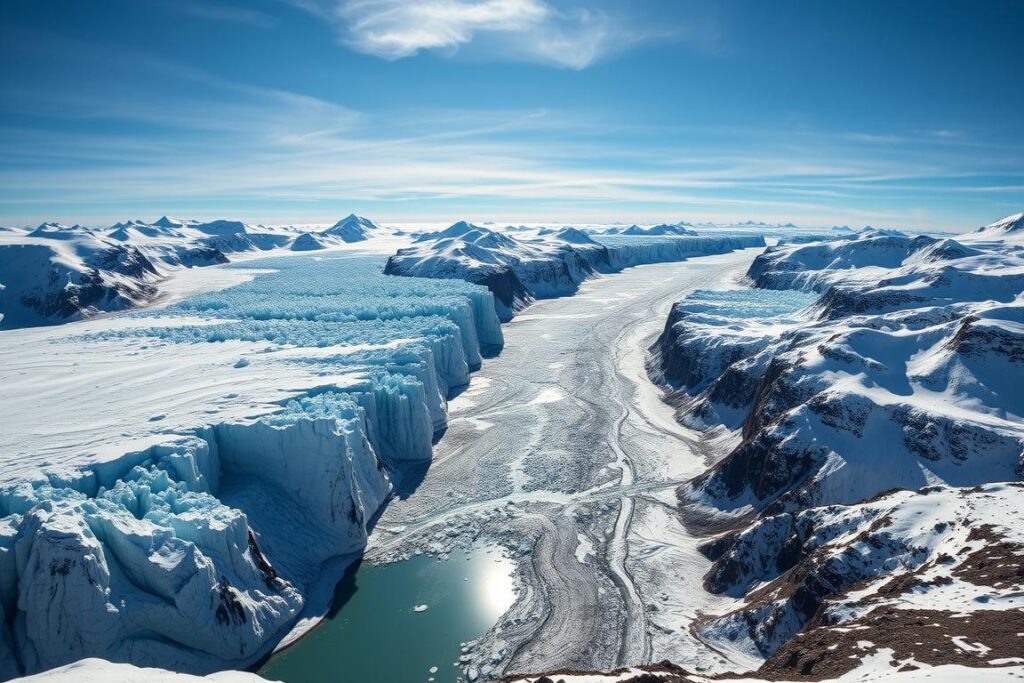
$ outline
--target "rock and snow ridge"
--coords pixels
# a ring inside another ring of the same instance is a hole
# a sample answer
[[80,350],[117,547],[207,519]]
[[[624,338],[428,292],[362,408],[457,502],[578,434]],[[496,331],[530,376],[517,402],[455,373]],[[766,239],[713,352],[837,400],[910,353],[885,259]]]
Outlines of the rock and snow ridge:
[[[769,678],[778,683],[812,680],[824,683],[870,683],[884,681],[898,683],[961,683],[968,681],[979,683],[999,683],[1017,681],[1024,676],[1024,667],[1018,664],[989,669],[970,668],[955,664],[930,667],[914,661],[896,661],[890,652],[883,651],[868,656],[864,664],[838,677],[816,677],[809,679],[797,677]],[[713,683],[724,679],[734,683],[763,683],[766,678],[730,676],[723,678],[693,673],[667,662],[662,664],[631,667],[610,672],[584,672],[567,670],[545,674],[517,675],[500,679],[497,683]]]
[[574,294],[582,281],[599,273],[612,273],[629,266],[684,259],[696,255],[723,253],[739,248],[765,246],[761,236],[697,237],[690,231],[643,231],[612,236],[590,235],[573,227],[551,232],[543,229],[536,239],[519,239],[461,220],[444,230],[420,235],[413,247],[401,249],[389,259],[385,270],[387,274],[434,278],[457,278],[487,286],[495,296],[499,317],[506,322],[536,298],[550,298]]
[[[6,460],[0,479],[0,678],[39,672],[89,656],[200,674],[228,667],[245,668],[267,654],[305,612],[310,588],[338,572],[338,559],[360,553],[377,512],[415,464],[430,460],[432,438],[446,423],[446,399],[480,363],[482,349],[503,343],[490,292],[468,283],[385,277],[377,259],[335,256],[317,259],[291,257],[247,264],[255,278],[245,284],[185,300],[171,308],[67,328],[5,332],[11,354],[0,389],[14,416],[2,448]],[[100,366],[94,380],[80,379],[88,405],[79,405],[70,443],[37,427],[36,413],[61,410],[45,403],[48,387],[58,383],[66,358],[86,358]],[[103,448],[79,445],[102,438]]]
[[228,263],[230,254],[288,249],[302,251],[325,249],[367,239],[380,232],[380,227],[365,218],[351,215],[322,232],[300,232],[228,220],[203,222],[162,217],[152,223],[136,220],[117,223],[104,231],[46,222],[32,230],[6,229],[0,232],[0,329],[59,323],[89,317],[101,312],[136,308],[153,302],[160,293],[160,286],[167,276],[181,269]]
[[784,245],[766,250],[747,271],[754,288],[698,293],[676,304],[653,351],[651,374],[665,385],[682,421],[735,445],[725,457],[679,490],[683,515],[692,525],[733,529],[703,548],[714,564],[704,581],[708,590],[743,600],[732,612],[705,616],[698,637],[766,660],[759,673],[772,678],[840,675],[869,653],[888,647],[899,658],[930,664],[1007,665],[1021,650],[1024,577],[1024,488],[1024,393],[1016,380],[1024,373],[1024,255],[1019,247],[1020,214],[951,240],[869,232],[839,241]]

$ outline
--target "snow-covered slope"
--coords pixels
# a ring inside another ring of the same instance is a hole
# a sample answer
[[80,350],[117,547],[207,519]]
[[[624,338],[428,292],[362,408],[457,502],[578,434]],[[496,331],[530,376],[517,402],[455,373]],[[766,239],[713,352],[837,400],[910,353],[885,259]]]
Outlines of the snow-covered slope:
[[542,232],[536,239],[524,240],[462,221],[442,231],[420,235],[413,247],[402,249],[388,260],[385,272],[395,275],[437,278],[458,278],[487,286],[495,295],[502,320],[506,321],[536,298],[548,298],[573,294],[582,281],[597,274],[614,272],[628,266],[683,259],[702,254],[724,253],[739,248],[765,245],[761,237],[653,237],[645,231],[642,236],[591,236],[580,230],[573,228]]
[[[744,599],[741,606],[728,614],[706,617],[701,637],[768,659],[764,671],[782,679],[798,670],[827,671],[835,648],[861,649],[859,637],[924,662],[982,664],[1011,656],[1024,626],[1014,594],[1024,588],[1021,540],[1014,535],[1024,515],[1024,500],[1018,482],[1024,475],[1024,393],[1017,378],[1024,375],[1024,255],[1015,239],[1016,216],[955,240],[867,231],[847,240],[770,247],[749,267],[748,278],[756,288],[697,293],[676,304],[654,349],[651,374],[666,386],[682,420],[734,445],[726,456],[679,490],[685,519],[704,528],[739,527],[705,548],[716,564],[705,580],[709,590]],[[975,557],[984,542],[1001,548],[1008,567],[1005,581],[996,587],[977,565],[992,567],[993,556]],[[942,624],[943,636],[922,630],[920,620]],[[955,619],[969,611],[977,627]]]
[[249,666],[270,651],[301,617],[316,617],[326,606],[307,600],[321,580],[333,586],[343,561],[362,551],[375,513],[418,463],[430,460],[433,435],[445,426],[447,398],[480,362],[482,348],[503,343],[490,292],[469,283],[384,277],[379,259],[331,254],[319,258],[283,257],[246,264],[254,279],[236,287],[191,298],[167,309],[66,327],[7,331],[0,352],[0,401],[6,408],[0,447],[0,675],[39,672],[89,656],[195,673]]
[[58,323],[92,316],[99,312],[129,309],[150,303],[159,295],[165,278],[184,268],[217,265],[253,253],[290,250],[307,251],[338,248],[352,242],[361,242],[384,233],[370,220],[352,215],[323,231],[276,228],[230,220],[203,222],[162,217],[151,223],[135,220],[118,223],[102,231],[47,222],[33,230],[7,229],[0,231],[0,329]]
[[369,219],[352,214],[340,220],[328,229],[324,230],[322,234],[339,239],[348,243],[363,241],[368,239],[375,231],[379,231],[379,226]]
[[155,284],[161,275],[154,264],[138,247],[121,243],[79,226],[65,226],[51,223],[41,225],[30,232],[14,231],[0,233],[0,328],[11,328],[84,316],[99,310],[115,310],[133,307],[151,301],[158,293]]
[[927,666],[915,661],[893,661],[887,651],[870,657],[864,664],[855,669],[837,677],[812,676],[808,677],[729,677],[724,679],[692,673],[668,664],[626,668],[607,673],[562,671],[525,676],[518,675],[501,679],[498,683],[711,683],[715,681],[726,680],[736,683],[759,683],[768,680],[780,683],[811,680],[826,683],[870,683],[874,682],[903,683],[1013,683],[1024,677],[1024,666],[1016,665],[984,669],[970,668],[956,664],[935,666]]
[[524,676],[517,675],[501,679],[496,683],[711,683],[727,679],[733,683],[761,683],[767,680],[782,683],[811,680],[823,683],[962,683],[1014,683],[1024,677],[1024,666],[1014,665],[986,669],[970,668],[957,664],[929,666],[916,661],[895,661],[888,651],[868,655],[865,662],[853,670],[838,676],[834,676],[735,677],[719,678],[693,673],[667,663],[656,665],[626,668],[608,673],[564,671]]
[[708,551],[716,560],[705,581],[710,590],[746,597],[743,606],[731,613],[707,619],[698,629],[706,640],[746,644],[768,658],[758,674],[783,677],[796,673],[834,676],[845,672],[861,659],[886,647],[895,659],[936,665],[959,664],[984,667],[1015,662],[1024,626],[1024,536],[1022,532],[1024,483],[1009,482],[966,489],[935,486],[915,491],[901,491],[855,505],[822,507],[764,517],[747,529],[717,540]]

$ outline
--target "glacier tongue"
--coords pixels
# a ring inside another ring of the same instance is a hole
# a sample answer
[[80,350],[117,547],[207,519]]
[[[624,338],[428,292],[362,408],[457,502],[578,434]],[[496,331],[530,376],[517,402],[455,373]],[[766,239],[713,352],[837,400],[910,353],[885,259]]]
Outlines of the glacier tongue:
[[[375,259],[351,258],[281,258],[252,267],[273,269],[238,287],[189,299],[169,310],[136,314],[128,324],[109,325],[57,341],[77,349],[115,341],[138,349],[162,345],[165,355],[197,345],[264,344],[263,350],[231,365],[244,375],[293,368],[324,381],[298,387],[274,408],[206,423],[196,414],[191,428],[160,429],[167,415],[153,415],[149,445],[106,459],[81,458],[78,467],[41,467],[34,474],[8,479],[0,487],[0,672],[5,677],[42,671],[89,656],[196,673],[248,666],[267,653],[289,630],[305,608],[305,596],[328,560],[361,552],[374,517],[411,464],[430,461],[433,435],[446,425],[449,392],[467,383],[485,348],[501,347],[502,337],[490,292],[472,284],[385,277]],[[203,383],[200,377],[182,377],[181,387]],[[232,393],[227,400],[240,403],[255,397]]]

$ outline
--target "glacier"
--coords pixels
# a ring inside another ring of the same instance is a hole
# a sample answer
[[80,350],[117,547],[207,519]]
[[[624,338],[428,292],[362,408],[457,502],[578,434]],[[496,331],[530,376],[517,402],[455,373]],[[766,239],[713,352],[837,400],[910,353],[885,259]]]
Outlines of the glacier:
[[[238,221],[189,222],[166,218],[151,224],[129,222],[96,239],[148,244],[150,255],[169,240],[199,240],[212,249],[273,250],[273,258],[247,258],[227,266],[234,286],[194,293],[157,307],[64,327],[19,329],[8,333],[6,391],[20,408],[10,417],[17,428],[0,443],[9,465],[0,477],[0,606],[4,611],[0,645],[4,677],[50,670],[88,656],[203,675],[226,667],[245,668],[268,654],[302,620],[313,619],[327,607],[308,600],[320,583],[336,580],[339,567],[359,555],[386,500],[406,489],[432,456],[432,443],[447,426],[447,402],[504,342],[495,296],[487,287],[460,279],[394,277],[381,271],[381,259],[328,248],[292,255],[294,244],[328,243],[327,231],[296,230],[287,240],[253,237],[264,233]],[[759,238],[610,237],[612,248],[568,227],[529,248],[560,255],[558,265],[545,256],[523,272],[531,297],[569,294],[587,277],[644,262],[674,260],[761,243]],[[61,401],[77,402],[78,413],[66,429],[58,425],[68,411],[48,398],[61,385]],[[380,229],[350,218],[340,222],[372,233]],[[73,392],[56,379],[70,372]]]
[[[303,614],[309,589],[320,580],[325,564],[360,553],[376,515],[411,466],[431,460],[431,440],[445,427],[447,399],[503,340],[490,291],[467,282],[392,278],[381,274],[379,258],[336,255],[317,258],[283,256],[234,266],[254,273],[246,283],[119,319],[118,324],[89,324],[68,332],[46,331],[43,353],[89,354],[90,348],[129,347],[128,355],[158,349],[161,358],[198,346],[198,356],[227,358],[215,373],[243,373],[257,387],[294,377],[306,378],[275,400],[252,403],[248,381],[227,383],[248,393],[228,393],[218,400],[231,406],[231,419],[206,421],[188,405],[149,417],[149,432],[132,434],[144,447],[117,452],[116,435],[105,454],[40,460],[34,453],[45,449],[37,432],[8,436],[11,457],[29,470],[8,469],[0,482],[0,605],[4,619],[0,649],[3,677],[51,669],[88,656],[202,674],[228,667],[245,668],[267,654]],[[167,390],[205,380],[189,374],[187,364],[161,360]],[[147,424],[135,415],[126,424]]]

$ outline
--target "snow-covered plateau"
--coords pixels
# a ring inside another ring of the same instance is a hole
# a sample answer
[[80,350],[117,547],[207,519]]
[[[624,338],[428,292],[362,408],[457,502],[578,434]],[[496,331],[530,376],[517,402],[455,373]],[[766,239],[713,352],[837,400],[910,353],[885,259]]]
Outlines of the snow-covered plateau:
[[731,288],[695,292],[674,305],[648,365],[652,376],[664,385],[678,418],[726,453],[707,470],[678,488],[682,515],[689,529],[720,533],[700,548],[712,563],[703,579],[708,592],[735,600],[724,609],[703,612],[691,631],[710,648],[741,653],[760,665],[757,674],[780,681],[793,677],[831,678],[852,672],[863,659],[884,651],[896,664],[989,666],[1021,663],[1024,639],[1024,387],[1024,213],[952,239],[873,231],[821,240],[799,240],[766,249]]
[[[451,397],[470,403],[469,374],[505,344],[493,295],[486,287],[461,280],[384,276],[382,255],[409,243],[410,236],[351,216],[330,228],[268,228],[229,221],[135,221],[104,231],[47,224],[34,231],[5,230],[0,245],[0,311],[9,330],[0,331],[0,403],[4,405],[0,455],[0,679],[46,671],[89,657],[196,674],[251,666],[325,613],[331,589],[346,564],[361,554],[388,500],[433,501],[434,487],[418,488],[437,437],[450,425]],[[551,252],[578,241],[594,252],[608,250],[613,271],[633,262],[668,261],[760,243],[760,237],[615,237],[616,250],[565,230],[542,241]],[[534,462],[510,462],[516,491],[529,491]],[[393,526],[376,546],[382,559],[399,544]],[[475,519],[498,521],[502,501],[484,505]],[[474,524],[448,533],[453,542],[476,537]],[[595,482],[609,484],[608,463],[596,463]],[[461,523],[449,510],[426,524]],[[560,292],[561,281],[554,277],[544,295]],[[627,574],[621,566],[612,570],[613,584]],[[530,512],[520,524],[544,524]],[[554,392],[536,405],[558,404]],[[523,642],[540,637],[523,628]],[[419,542],[408,528],[408,548]],[[503,535],[506,547],[522,542]]]

